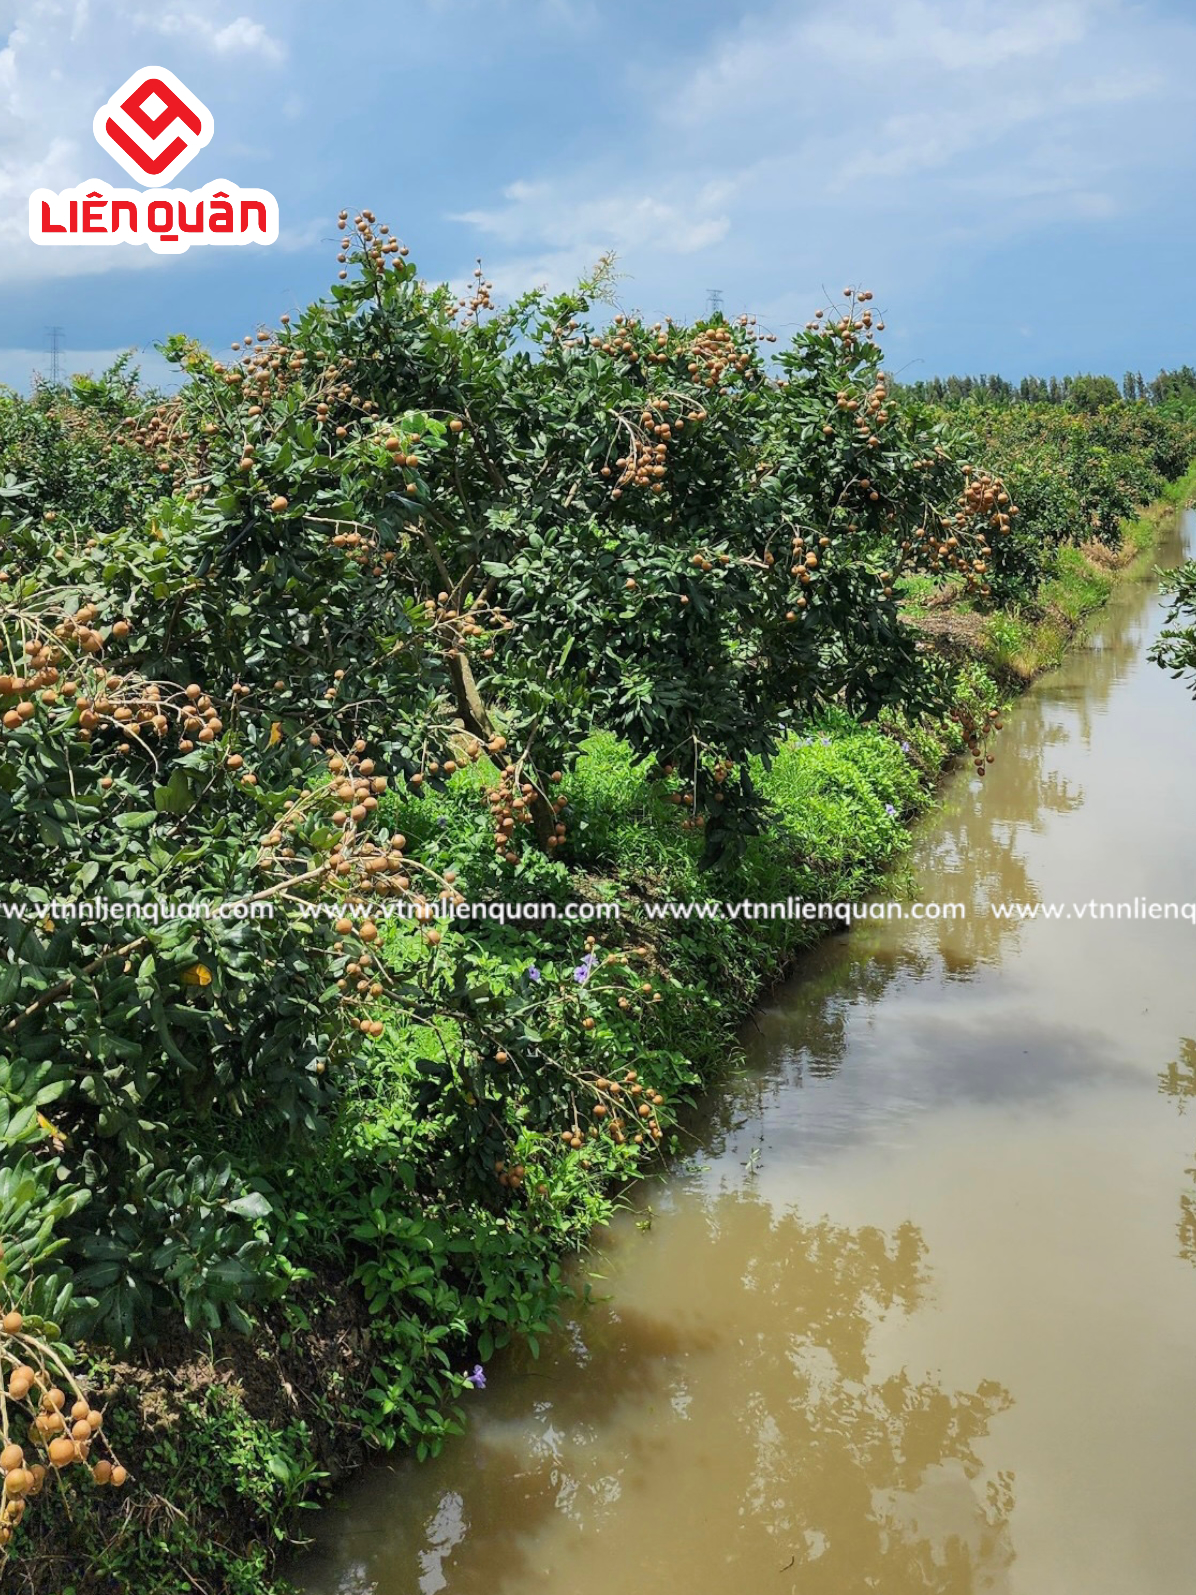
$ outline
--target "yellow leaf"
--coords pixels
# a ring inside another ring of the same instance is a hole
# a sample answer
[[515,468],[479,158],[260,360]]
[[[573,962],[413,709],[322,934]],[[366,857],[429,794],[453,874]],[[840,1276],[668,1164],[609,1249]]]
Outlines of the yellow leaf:
[[36,1115],[38,1125],[44,1132],[63,1144],[69,1144],[70,1137],[50,1121],[39,1111]]
[[273,747],[277,745],[282,739],[282,726],[280,722],[272,722],[268,740],[268,746]]
[[212,980],[212,971],[206,966],[200,962],[183,971],[182,978],[184,984],[203,987],[210,985]]

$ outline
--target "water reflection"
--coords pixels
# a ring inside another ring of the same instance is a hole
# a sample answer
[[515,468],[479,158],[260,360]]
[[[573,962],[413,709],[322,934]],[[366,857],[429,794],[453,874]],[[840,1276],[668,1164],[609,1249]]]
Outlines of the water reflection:
[[[1042,840],[1056,826],[1070,826],[1073,854],[1083,860],[1085,827],[1104,838],[1099,810],[1107,801],[1111,760],[1089,758],[1087,750],[1116,690],[1133,671],[1144,672],[1148,697],[1156,681],[1142,655],[1150,616],[1158,618],[1153,583],[1122,587],[1103,621],[1100,641],[1078,651],[1020,703],[997,743],[998,757],[983,785],[960,778],[949,784],[943,805],[919,827],[913,860],[922,902],[965,904],[966,918],[861,923],[803,956],[800,979],[784,989],[743,1034],[754,1065],[751,1075],[708,1107],[694,1125],[695,1140],[718,1155],[745,1128],[767,1115],[773,1153],[808,1156],[815,1145],[875,1134],[877,1125],[943,1099],[1034,1099],[1088,1082],[1123,1080],[1132,1072],[1104,1029],[1043,999],[1048,979],[1061,994],[1071,986],[1067,931],[1040,945],[1041,964],[1020,976],[1016,954],[1032,922],[998,918],[989,911],[992,903],[1034,903],[1041,899],[1040,877],[1053,852]],[[794,1093],[804,1085],[834,1078],[851,1056],[860,1075],[817,1114]],[[1163,564],[1178,560],[1183,546],[1177,534],[1162,552]],[[1091,782],[1097,795],[1096,812],[1081,816]],[[953,987],[971,986],[970,1003],[954,1002]]]
[[1160,1076],[1160,1091],[1174,1099],[1179,1113],[1183,1114],[1190,1099],[1196,1096],[1196,1041],[1188,1038],[1180,1038],[1180,1056],[1170,1063]]
[[880,1325],[920,1307],[928,1282],[924,1241],[912,1223],[887,1233],[775,1210],[750,1189],[720,1192],[672,1213],[661,1241],[627,1224],[608,1255],[635,1258],[613,1300],[580,1310],[542,1365],[507,1366],[481,1402],[472,1430],[447,1458],[401,1474],[402,1518],[388,1520],[384,1504],[395,1492],[394,1476],[376,1481],[329,1557],[343,1572],[322,1583],[318,1572],[303,1586],[312,1594],[529,1595],[558,1586],[593,1595],[623,1586],[723,1593],[727,1588],[817,1594],[1001,1591],[1010,1560],[1011,1477],[984,1470],[975,1447],[1012,1399],[995,1381],[957,1392],[904,1369],[874,1372],[871,1342]]
[[[1189,1101],[1196,1096],[1196,1040],[1181,1037],[1179,1057],[1170,1063],[1160,1076],[1160,1090],[1174,1100],[1179,1113],[1183,1114]],[[1180,1193],[1180,1215],[1177,1226],[1177,1236],[1180,1256],[1196,1265],[1196,1188]],[[1196,1181],[1196,1165],[1185,1170],[1189,1180]]]

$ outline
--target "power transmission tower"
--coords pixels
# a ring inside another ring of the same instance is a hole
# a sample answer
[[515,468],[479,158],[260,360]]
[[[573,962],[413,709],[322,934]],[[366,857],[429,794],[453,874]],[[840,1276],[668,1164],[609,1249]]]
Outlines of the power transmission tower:
[[51,326],[47,331],[50,341],[50,383],[54,386],[60,385],[62,378],[61,357],[64,329],[59,326]]
[[723,314],[723,290],[716,288],[708,289],[707,304],[707,318],[711,320],[714,316]]

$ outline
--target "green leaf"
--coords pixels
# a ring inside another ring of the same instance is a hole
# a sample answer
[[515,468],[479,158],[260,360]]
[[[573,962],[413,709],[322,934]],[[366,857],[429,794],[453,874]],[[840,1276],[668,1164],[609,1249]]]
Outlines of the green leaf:
[[114,823],[121,829],[127,831],[137,831],[145,829],[154,824],[157,817],[156,811],[125,812],[116,816]]
[[185,770],[176,768],[165,785],[156,788],[154,792],[155,811],[179,815],[186,813],[193,806],[195,798]]

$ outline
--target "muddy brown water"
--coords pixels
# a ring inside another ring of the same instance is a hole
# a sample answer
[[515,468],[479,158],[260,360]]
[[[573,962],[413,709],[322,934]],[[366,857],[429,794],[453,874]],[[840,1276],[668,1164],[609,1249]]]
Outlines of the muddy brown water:
[[[291,1574],[308,1595],[554,1595],[915,1592],[949,1595],[1192,1595],[1196,1567],[1196,925],[1166,921],[998,922],[989,901],[1196,901],[1196,704],[1144,655],[1161,617],[1152,579],[1122,586],[1092,637],[1016,705],[985,782],[958,775],[915,837],[914,864],[923,900],[968,904],[966,922],[865,924],[816,948],[747,1030],[748,1068],[711,1101],[691,1159],[610,1227],[586,1266],[594,1297],[541,1352],[496,1359],[486,1389],[470,1396],[470,1429],[430,1464],[375,1464],[319,1519],[316,1548]],[[1189,514],[1162,551],[1171,564],[1196,533]]]

